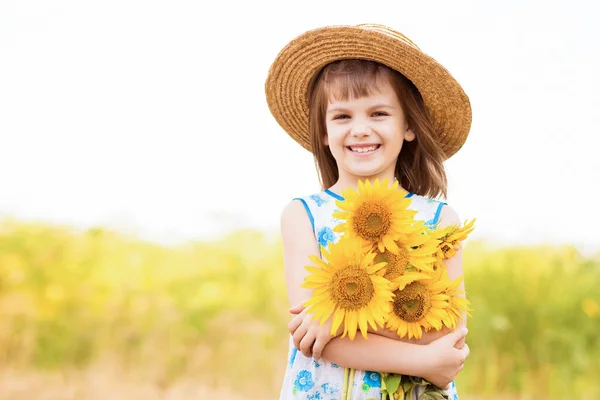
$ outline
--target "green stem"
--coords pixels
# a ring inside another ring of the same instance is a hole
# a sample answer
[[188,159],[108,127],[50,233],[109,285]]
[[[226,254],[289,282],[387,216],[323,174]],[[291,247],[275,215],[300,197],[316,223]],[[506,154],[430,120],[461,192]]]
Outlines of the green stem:
[[408,396],[406,397],[408,400],[412,400],[414,396],[414,392],[416,385],[415,386],[414,382],[407,393]]
[[347,394],[348,376],[349,372],[348,368],[345,368],[344,372],[344,376],[343,391],[341,400],[347,400]]
[[351,399],[352,392],[354,381],[354,375],[355,371],[352,367],[352,369],[350,369],[350,375],[348,383],[348,390],[347,399]]

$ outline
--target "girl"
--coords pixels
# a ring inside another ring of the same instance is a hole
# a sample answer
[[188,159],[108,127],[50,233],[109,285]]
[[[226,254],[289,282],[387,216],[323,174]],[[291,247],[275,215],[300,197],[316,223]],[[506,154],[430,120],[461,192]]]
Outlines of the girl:
[[[333,228],[338,222],[332,216],[342,190],[348,187],[356,188],[360,179],[397,181],[412,197],[411,208],[418,211],[416,217],[430,225],[460,224],[458,216],[448,205],[430,198],[446,194],[446,178],[442,162],[456,152],[466,140],[471,121],[470,104],[461,87],[446,70],[400,33],[379,25],[325,27],[307,32],[290,42],[279,54],[270,69],[266,84],[267,103],[276,120],[291,137],[314,154],[323,190],[291,201],[282,212],[281,222],[286,280],[291,305],[303,304],[312,293],[300,287],[305,278],[309,255],[320,254],[320,247],[340,239]],[[464,342],[466,328],[463,323],[456,331],[426,332],[420,341],[400,340],[395,333],[384,329],[370,332],[368,341],[358,335],[354,340],[330,336],[331,318],[322,325],[300,306],[290,309],[295,315],[288,327],[291,333],[289,359],[279,399],[381,399],[381,377],[377,371],[419,376],[447,390],[450,399],[458,399],[453,380],[463,366],[470,350]],[[454,279],[462,275],[460,248],[453,258],[446,260],[449,278]],[[356,369],[352,380],[346,383],[345,368]]]

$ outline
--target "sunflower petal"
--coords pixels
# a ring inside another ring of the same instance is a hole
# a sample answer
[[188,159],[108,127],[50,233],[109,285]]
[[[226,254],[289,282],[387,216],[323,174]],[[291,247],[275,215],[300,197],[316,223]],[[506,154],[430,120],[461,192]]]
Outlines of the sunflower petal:
[[341,324],[344,319],[345,314],[345,310],[338,308],[334,313],[332,324],[331,333],[333,335],[335,335]]

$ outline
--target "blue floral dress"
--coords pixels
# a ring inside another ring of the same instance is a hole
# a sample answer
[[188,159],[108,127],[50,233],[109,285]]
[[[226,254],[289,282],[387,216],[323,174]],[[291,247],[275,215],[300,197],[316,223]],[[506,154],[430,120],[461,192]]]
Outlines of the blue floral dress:
[[[293,340],[290,335],[288,361],[279,400],[339,400],[342,396],[344,389],[345,368],[324,359],[318,361],[306,357],[294,347]],[[341,222],[331,216],[337,209],[335,201],[344,199],[337,194],[327,189],[319,193],[295,199],[301,201],[309,217],[314,233],[319,245],[327,247],[329,242],[336,242],[340,235],[332,229]],[[354,370],[354,380],[348,384],[352,386],[350,400],[362,400],[381,399],[381,380],[379,372]],[[437,224],[442,207],[445,203],[411,193],[406,196],[412,199],[410,209],[417,210],[416,219],[424,220],[429,225]],[[450,400],[459,400],[455,385],[453,381],[447,393]],[[415,400],[420,393],[415,393]]]

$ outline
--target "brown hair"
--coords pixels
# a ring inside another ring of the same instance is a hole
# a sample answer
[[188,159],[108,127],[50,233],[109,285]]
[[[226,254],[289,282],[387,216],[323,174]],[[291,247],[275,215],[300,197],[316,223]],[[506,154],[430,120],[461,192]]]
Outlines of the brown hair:
[[436,139],[438,132],[418,90],[411,81],[398,72],[377,62],[365,60],[339,60],[326,65],[313,79],[308,91],[309,111],[309,132],[316,165],[322,187],[330,188],[339,178],[337,164],[328,146],[323,145],[323,140],[326,135],[325,115],[329,101],[332,97],[345,102],[348,98],[358,98],[369,95],[378,90],[382,79],[390,83],[398,97],[409,126],[417,137],[412,142],[404,142],[396,164],[395,175],[401,186],[410,192],[429,197],[446,196],[447,179],[443,165],[444,154]]

